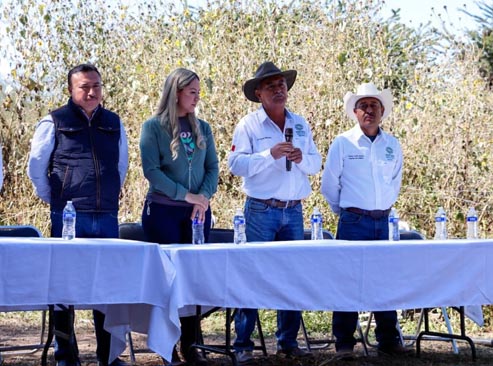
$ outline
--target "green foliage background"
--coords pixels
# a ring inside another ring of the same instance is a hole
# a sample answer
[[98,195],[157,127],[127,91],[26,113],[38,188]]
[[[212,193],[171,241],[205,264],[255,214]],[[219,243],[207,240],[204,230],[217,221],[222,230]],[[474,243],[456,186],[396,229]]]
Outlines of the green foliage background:
[[[241,180],[227,172],[227,158],[235,125],[242,116],[257,107],[243,96],[241,88],[245,80],[252,77],[258,65],[265,60],[271,60],[283,69],[298,69],[298,79],[290,93],[289,108],[306,117],[313,129],[316,142],[324,158],[332,138],[353,125],[343,113],[342,96],[362,82],[372,81],[381,88],[390,86],[394,94],[394,110],[382,126],[400,139],[405,157],[404,179],[400,197],[396,205],[403,219],[429,237],[433,235],[433,215],[439,205],[448,211],[450,237],[463,237],[465,232],[465,214],[471,204],[478,210],[482,237],[491,236],[493,218],[491,208],[493,198],[491,180],[493,98],[485,80],[477,70],[481,51],[475,43],[426,27],[416,30],[408,28],[399,22],[398,14],[386,20],[380,16],[382,0],[317,1],[305,0],[282,4],[269,0],[242,2],[230,0],[211,0],[203,10],[179,4],[148,0],[130,8],[119,3],[94,0],[89,6],[82,0],[54,0],[41,3],[35,0],[6,0],[0,20],[7,25],[6,34],[15,49],[1,48],[0,57],[15,58],[16,62],[0,92],[0,135],[3,145],[5,182],[0,203],[0,221],[4,224],[33,224],[41,228],[46,236],[49,232],[49,208],[36,197],[26,172],[30,140],[37,121],[52,109],[67,102],[66,74],[72,66],[84,62],[95,63],[102,73],[105,86],[104,104],[123,118],[130,140],[130,168],[121,199],[120,222],[139,221],[147,184],[142,175],[138,145],[141,123],[151,116],[158,101],[164,79],[174,68],[183,66],[195,70],[201,77],[201,101],[198,115],[212,125],[221,164],[219,189],[211,204],[219,227],[229,227],[234,208],[242,206],[244,198],[241,188]],[[306,221],[314,205],[321,207],[328,229],[335,233],[336,218],[320,194],[320,173],[312,178],[313,194],[304,202]]]

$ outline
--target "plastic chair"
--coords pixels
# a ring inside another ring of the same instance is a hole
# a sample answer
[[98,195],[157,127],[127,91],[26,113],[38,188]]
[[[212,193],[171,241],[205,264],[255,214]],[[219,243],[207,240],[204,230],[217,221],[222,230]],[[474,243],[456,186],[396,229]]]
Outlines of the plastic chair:
[[[4,346],[0,347],[0,353],[4,352],[4,355],[11,354],[29,353],[33,353],[45,347],[47,313],[46,309],[41,312],[41,326],[40,339],[39,343],[33,344],[20,345],[10,346]],[[15,225],[13,226],[0,226],[0,237],[42,237],[41,233],[36,227],[28,225]]]
[[[427,313],[430,309],[418,309],[414,310],[402,310],[401,314],[403,318],[409,317],[409,314],[414,314],[417,310],[420,314],[414,334],[403,334],[399,322],[395,325],[399,333],[401,344],[404,346],[412,346],[416,341],[420,333],[421,328],[424,320],[426,322]],[[425,238],[422,234],[415,230],[400,230],[400,240],[424,240]],[[373,312],[370,312],[368,316],[367,325],[364,333],[365,341],[369,346],[376,347],[378,344],[371,343],[369,339],[369,331],[372,324],[373,326]],[[441,309],[449,334],[453,334],[451,323],[445,307],[442,307]],[[434,340],[451,341],[454,353],[458,353],[458,348],[455,339],[445,338],[436,338]]]
[[[121,239],[139,241],[147,242],[148,238],[140,222],[131,222],[129,223],[123,223],[119,224],[119,238]],[[136,350],[134,347],[131,332],[127,332],[127,338],[131,362],[134,365],[136,361],[135,353],[150,353],[154,352],[147,348],[141,349]]]
[[[448,334],[444,333],[433,332],[429,330],[429,321],[428,314],[431,309],[427,308],[423,309],[419,309],[420,315],[415,333],[410,335],[406,335],[400,332],[402,345],[413,345],[416,341],[416,353],[419,358],[420,352],[420,341],[423,340],[448,341],[452,343],[453,352],[458,355],[459,351],[456,340],[460,340],[468,342],[471,348],[472,354],[472,359],[476,360],[476,352],[474,343],[472,339],[466,336],[464,313],[464,307],[451,307],[458,311],[460,315],[461,335],[455,335],[445,306],[440,308],[447,328]],[[405,230],[400,232],[400,240],[422,240],[426,238],[420,233],[414,230]],[[424,322],[425,331],[421,331],[421,327]],[[405,344],[405,340],[409,340],[411,341]]]
[[121,223],[119,226],[119,238],[122,239],[141,241],[147,242],[148,240],[147,236],[142,227],[141,222],[137,223]]
[[0,237],[42,237],[41,233],[36,227],[29,225],[9,225],[7,226],[0,226]]

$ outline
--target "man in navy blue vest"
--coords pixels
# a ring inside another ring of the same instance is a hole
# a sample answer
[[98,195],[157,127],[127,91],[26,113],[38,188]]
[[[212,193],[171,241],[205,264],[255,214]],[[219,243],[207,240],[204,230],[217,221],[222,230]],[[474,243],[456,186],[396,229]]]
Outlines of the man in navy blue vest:
[[[62,237],[62,212],[67,201],[72,200],[77,213],[76,228],[76,237],[99,238],[118,238],[118,218],[119,196],[128,167],[128,149],[125,131],[118,115],[102,107],[102,87],[101,75],[95,66],[90,64],[80,64],[68,72],[68,90],[71,97],[66,105],[53,111],[38,123],[33,137],[29,160],[28,173],[38,196],[44,201],[50,204],[52,237]],[[93,310],[97,345],[98,366],[108,366],[111,335],[103,329],[104,313]],[[62,337],[56,336],[55,358],[58,366],[80,366],[78,356],[71,351],[70,342]],[[55,311],[55,326],[56,330],[66,333],[70,330],[69,313],[62,311]],[[125,364],[117,358],[109,366],[120,366]]]

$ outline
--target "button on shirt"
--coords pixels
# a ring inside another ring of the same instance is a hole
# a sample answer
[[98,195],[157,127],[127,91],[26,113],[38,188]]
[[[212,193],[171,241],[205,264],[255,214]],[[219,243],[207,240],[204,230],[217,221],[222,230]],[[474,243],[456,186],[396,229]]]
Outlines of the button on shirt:
[[330,147],[327,158],[322,178],[321,192],[337,215],[342,208],[355,207],[367,210],[384,210],[390,208],[396,201],[399,193],[402,176],[402,152],[401,147],[397,139],[380,129],[373,143],[363,132],[357,124],[355,127],[336,137]]
[[228,158],[229,169],[234,174],[243,177],[243,190],[248,196],[260,199],[297,200],[305,198],[312,192],[308,175],[313,175],[319,172],[321,167],[321,157],[314,143],[310,127],[304,118],[286,110],[285,128],[293,128],[293,145],[302,150],[302,161],[298,164],[292,163],[292,171],[286,171],[286,159],[282,158],[275,160],[269,150],[278,143],[285,141],[284,133],[269,117],[261,106],[259,109],[242,118],[236,127],[233,136],[232,151]]

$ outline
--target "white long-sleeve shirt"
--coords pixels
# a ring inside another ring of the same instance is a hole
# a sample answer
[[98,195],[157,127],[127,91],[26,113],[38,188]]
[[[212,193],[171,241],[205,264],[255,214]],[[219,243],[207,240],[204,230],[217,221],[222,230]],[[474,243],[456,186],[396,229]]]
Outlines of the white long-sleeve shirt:
[[[51,115],[47,115],[38,122],[33,136],[28,164],[28,175],[31,180],[37,195],[45,202],[50,203],[51,195],[51,190],[48,173],[51,159],[51,155],[54,149],[55,143],[55,132],[54,123]],[[120,120],[120,130],[119,153],[118,171],[119,171],[121,185],[123,185],[128,168],[128,153],[127,138],[123,124]]]
[[248,196],[260,199],[297,200],[306,198],[311,192],[311,188],[308,175],[313,175],[319,172],[321,168],[321,157],[314,143],[310,127],[304,118],[286,110],[285,128],[293,128],[293,145],[302,150],[302,161],[298,164],[292,163],[291,171],[286,170],[286,159],[282,158],[275,160],[269,151],[276,143],[285,142],[284,132],[269,118],[262,106],[259,109],[242,118],[236,127],[233,135],[232,150],[228,158],[229,169],[234,174],[243,177],[243,190]]
[[403,158],[400,144],[397,139],[380,129],[378,134],[373,142],[363,133],[360,127],[357,125],[351,129],[336,137],[330,147],[328,153],[322,178],[321,191],[334,213],[339,214],[342,208],[354,207],[366,210],[382,210],[389,209],[396,201],[399,193],[402,177],[402,166]]

